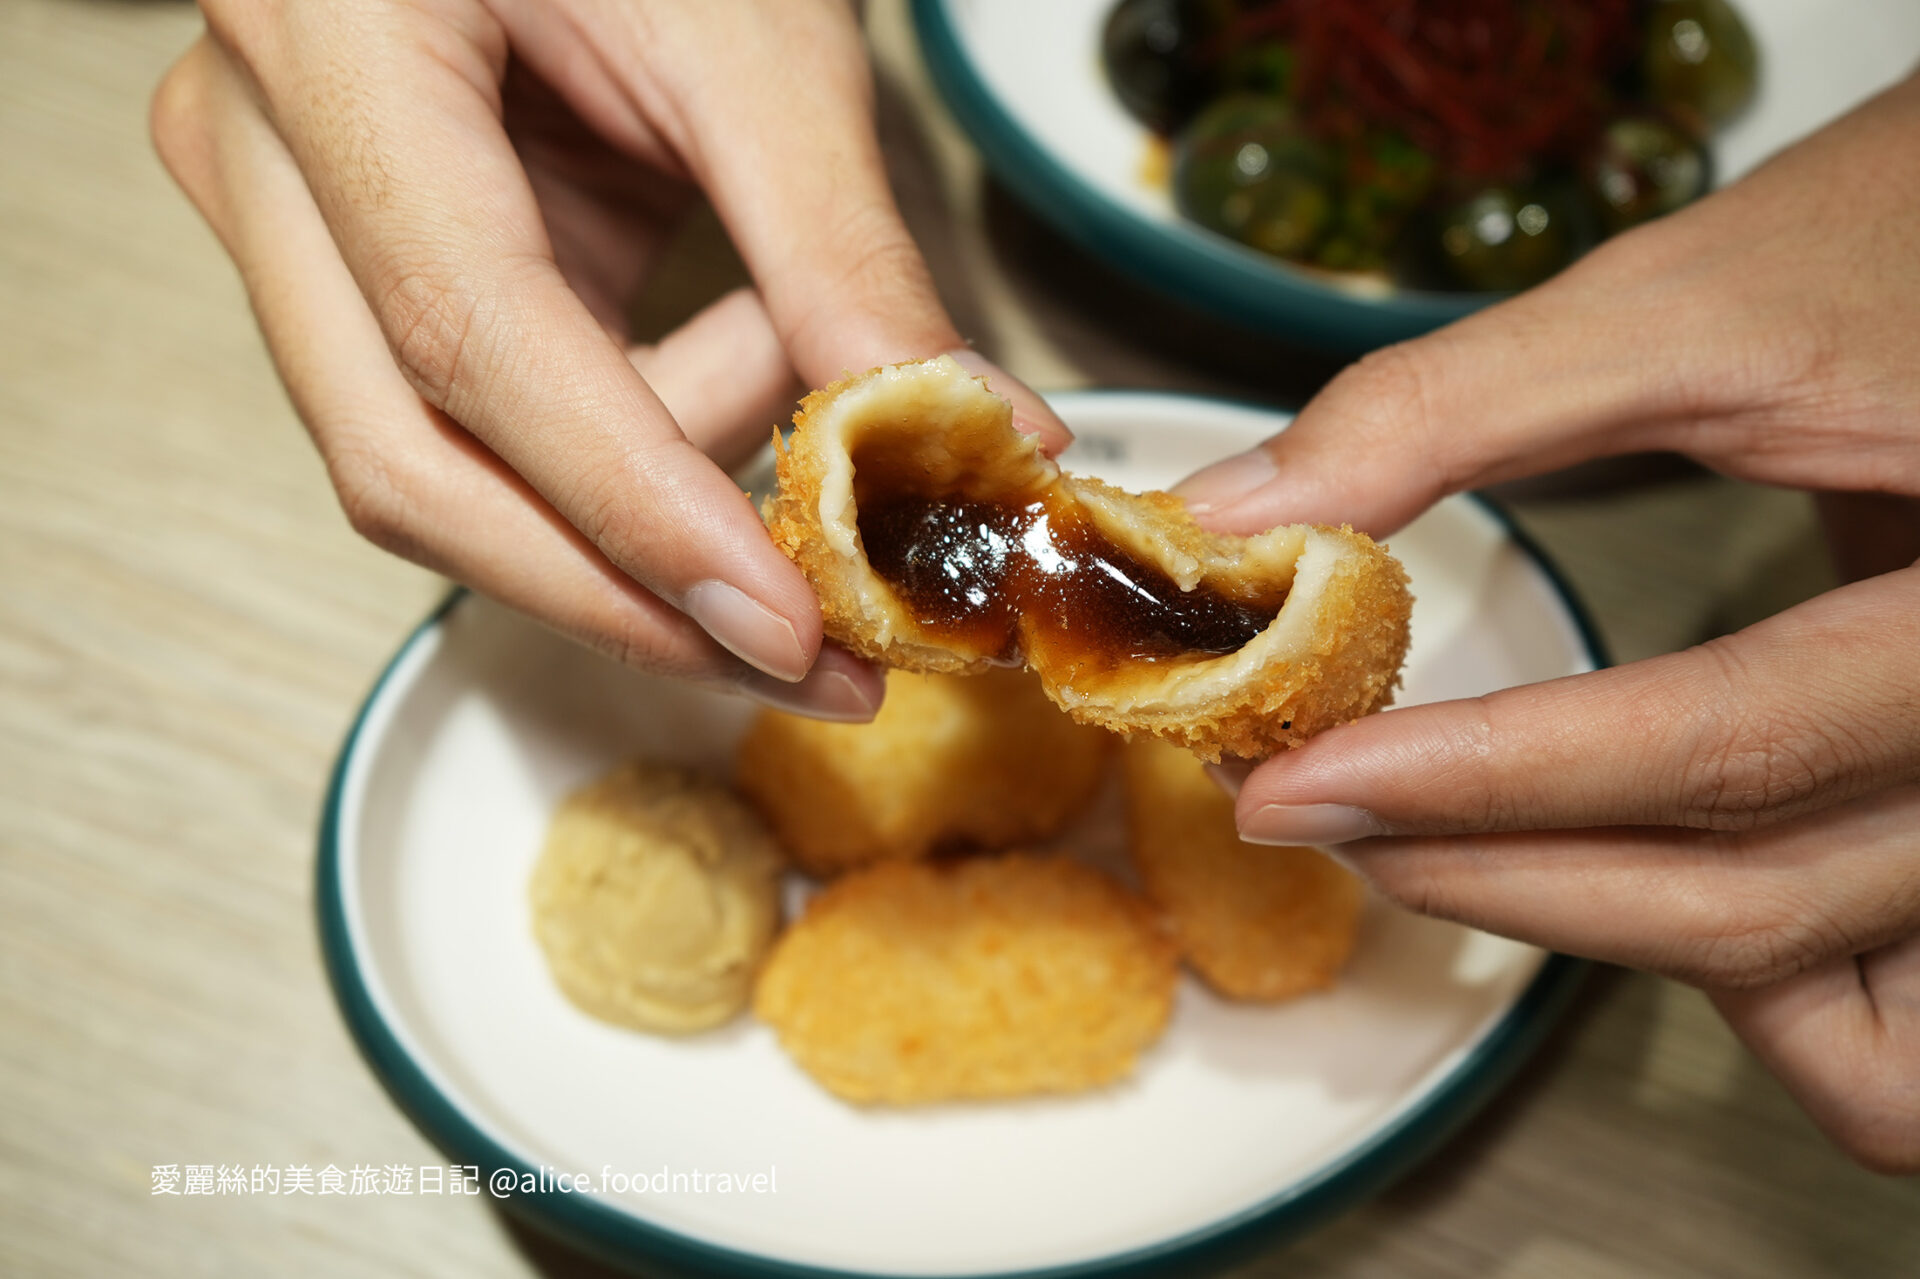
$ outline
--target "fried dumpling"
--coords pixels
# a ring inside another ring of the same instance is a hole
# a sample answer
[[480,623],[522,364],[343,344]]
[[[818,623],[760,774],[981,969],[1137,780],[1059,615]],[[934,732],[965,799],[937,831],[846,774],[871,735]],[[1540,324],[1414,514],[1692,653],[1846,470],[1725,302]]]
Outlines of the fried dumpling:
[[1187,747],[1203,758],[1261,758],[1388,704],[1406,651],[1411,601],[1404,572],[1384,548],[1349,528],[1293,525],[1244,538],[1203,531],[1171,494],[1135,494],[1064,472],[1012,427],[1010,406],[950,357],[872,370],[808,395],[795,416],[796,431],[776,455],[778,487],[764,511],[774,542],[805,572],[821,598],[828,636],[873,661],[917,671],[974,671],[1021,662],[1037,672],[1048,695],[1076,719],[1126,733],[1146,732]]

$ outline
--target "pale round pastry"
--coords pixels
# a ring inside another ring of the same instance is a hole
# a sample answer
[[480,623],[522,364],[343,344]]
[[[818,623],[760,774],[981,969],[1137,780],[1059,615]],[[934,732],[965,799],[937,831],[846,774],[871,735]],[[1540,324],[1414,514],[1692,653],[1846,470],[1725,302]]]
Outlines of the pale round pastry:
[[1164,493],[1133,494],[1063,472],[1012,426],[1010,405],[948,356],[876,369],[806,396],[790,440],[775,450],[779,487],[763,509],[773,541],[803,570],[821,598],[827,635],[870,660],[911,670],[969,672],[1018,661],[1038,672],[1047,695],[1082,723],[1166,738],[1211,761],[1229,755],[1256,760],[1389,704],[1406,653],[1411,602],[1405,573],[1384,547],[1347,527],[1292,525],[1244,538],[1203,531],[1176,498]]
[[761,712],[739,748],[735,783],[766,819],[786,851],[807,871],[823,876],[883,858],[913,859],[941,850],[996,849],[1053,838],[1091,802],[1105,775],[1113,737],[1072,721],[1046,698],[1033,676],[1022,671],[993,670],[976,677],[890,672],[885,700],[871,724],[830,723],[769,710]]
[[602,1020],[650,1031],[689,1032],[720,1024],[746,1006],[753,978],[779,924],[780,851],[757,817],[726,788],[689,770],[635,760],[568,796],[555,813],[530,885],[535,934],[558,985],[574,1004]]
[[754,1006],[798,1064],[830,1091],[850,1101],[901,1104],[1084,1090],[1123,1078],[1167,1024],[1174,997],[1178,959],[1145,904],[1099,870],[1066,858],[1010,854],[945,862],[884,862],[847,874],[821,890],[778,942],[758,983]]

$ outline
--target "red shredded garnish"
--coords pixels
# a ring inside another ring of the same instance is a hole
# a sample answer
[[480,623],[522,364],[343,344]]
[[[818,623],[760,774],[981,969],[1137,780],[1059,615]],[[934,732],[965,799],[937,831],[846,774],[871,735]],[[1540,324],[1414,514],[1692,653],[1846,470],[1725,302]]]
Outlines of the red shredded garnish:
[[1293,96],[1313,130],[1334,140],[1353,140],[1376,128],[1396,130],[1452,171],[1479,177],[1516,177],[1541,157],[1563,154],[1591,135],[1606,104],[1606,82],[1633,56],[1638,0],[1248,0],[1224,35],[1224,48],[1274,39],[1292,47],[1297,62]]

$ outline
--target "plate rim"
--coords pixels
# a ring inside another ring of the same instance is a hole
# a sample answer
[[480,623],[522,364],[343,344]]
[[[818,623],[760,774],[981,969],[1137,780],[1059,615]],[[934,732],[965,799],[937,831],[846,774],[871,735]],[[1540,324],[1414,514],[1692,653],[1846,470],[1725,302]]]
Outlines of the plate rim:
[[1292,338],[1316,349],[1345,353],[1370,349],[1421,335],[1511,295],[1505,293],[1398,290],[1383,299],[1352,295],[1279,263],[1268,263],[1222,237],[1144,218],[1076,175],[1030,132],[976,73],[954,15],[954,0],[911,0],[912,21],[929,75],[943,101],[996,176],[1016,192],[1027,209],[1119,272],[1162,294],[1247,327]]
[[[1591,965],[1587,961],[1552,952],[1501,1018],[1429,1093],[1339,1159],[1261,1201],[1226,1217],[1149,1245],[1065,1265],[1011,1271],[967,1272],[967,1279],[1132,1279],[1207,1269],[1300,1236],[1379,1192],[1431,1155],[1502,1088],[1558,1022]],[[497,1141],[435,1086],[380,1014],[361,973],[351,938],[342,866],[343,809],[347,777],[372,714],[413,654],[473,592],[457,585],[416,626],[383,668],[360,705],[332,765],[322,809],[314,874],[316,920],[324,969],[337,1006],[361,1056],[395,1105],[435,1147],[461,1165],[479,1167],[483,1184],[501,1168],[519,1175],[536,1172]],[[645,1263],[731,1279],[873,1279],[885,1272],[820,1267],[710,1243],[615,1209],[592,1196],[538,1191],[492,1200],[516,1218],[624,1270]],[[1586,607],[1550,557],[1501,505],[1477,491],[1464,496],[1490,516],[1544,577],[1566,612],[1596,670],[1613,664]],[[1242,400],[1159,390],[1102,388],[1060,394],[1052,399],[1164,396],[1274,416],[1284,411]]]

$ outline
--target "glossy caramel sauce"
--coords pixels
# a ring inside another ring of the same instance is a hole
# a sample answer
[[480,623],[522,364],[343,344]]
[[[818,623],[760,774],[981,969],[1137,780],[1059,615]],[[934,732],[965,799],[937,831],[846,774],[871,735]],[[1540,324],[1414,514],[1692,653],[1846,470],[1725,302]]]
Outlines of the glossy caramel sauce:
[[1185,592],[1161,570],[1137,558],[1101,533],[1078,502],[1053,487],[1001,501],[919,495],[876,484],[858,506],[858,525],[868,562],[920,624],[960,649],[1010,663],[1043,651],[1053,668],[1098,673],[1132,662],[1195,660],[1234,653],[1270,625],[1285,594],[1262,600],[1238,600],[1204,585]]

